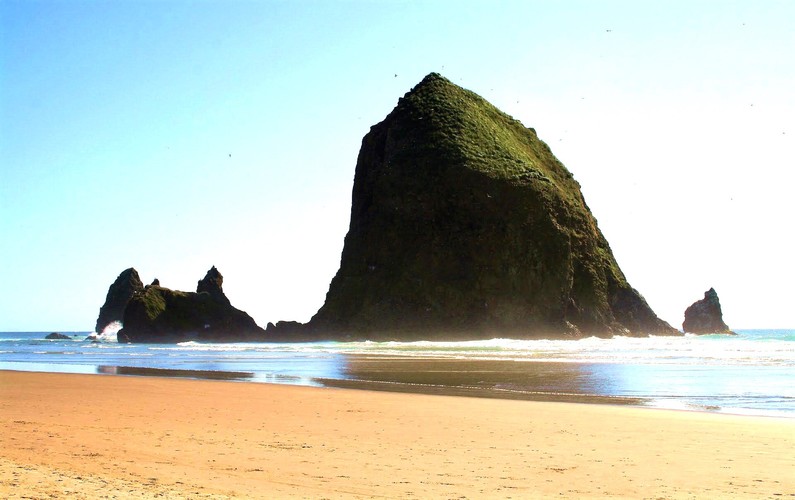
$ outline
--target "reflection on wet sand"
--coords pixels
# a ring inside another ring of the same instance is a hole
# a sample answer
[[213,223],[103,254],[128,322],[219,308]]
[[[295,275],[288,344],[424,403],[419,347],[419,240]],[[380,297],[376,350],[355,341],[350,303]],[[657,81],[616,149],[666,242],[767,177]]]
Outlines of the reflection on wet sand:
[[101,374],[187,378],[317,386],[399,392],[525,400],[639,405],[645,402],[644,398],[619,395],[622,391],[612,386],[621,380],[613,365],[597,364],[502,360],[486,360],[382,356],[376,355],[344,355],[336,358],[332,368],[326,364],[316,369],[313,377],[302,377],[268,370],[240,371],[176,369],[99,365],[95,371]]
[[479,360],[349,355],[346,359],[343,379],[322,378],[317,380],[327,387],[352,388],[386,391],[544,401],[556,401],[638,405],[645,401],[641,398],[618,396],[610,396],[615,392],[610,390],[611,376],[603,370],[610,366],[580,363],[532,362],[501,360]]
[[201,370],[171,369],[156,368],[136,367],[112,366],[97,366],[97,373],[101,374],[120,375],[146,376],[167,377],[176,377],[202,379],[223,380],[242,380],[254,378],[254,373],[245,372],[223,371]]

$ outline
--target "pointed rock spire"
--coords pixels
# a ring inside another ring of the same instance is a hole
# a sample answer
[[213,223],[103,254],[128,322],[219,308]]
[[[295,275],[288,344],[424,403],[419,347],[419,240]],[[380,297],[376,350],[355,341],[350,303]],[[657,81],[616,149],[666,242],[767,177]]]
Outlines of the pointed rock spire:
[[214,265],[206,274],[204,278],[197,283],[197,293],[201,293],[205,292],[207,293],[216,300],[225,304],[230,304],[229,300],[225,295],[222,287],[223,281],[223,277]]
[[143,291],[144,287],[136,270],[131,267],[121,272],[114,282],[109,288],[105,302],[101,307],[95,328],[95,333],[101,333],[110,324],[115,321],[122,321],[123,315],[127,304],[135,293]]
[[682,326],[684,333],[710,334],[715,333],[734,334],[722,319],[722,311],[717,292],[711,287],[704,295],[703,299],[695,302],[685,310],[685,318]]

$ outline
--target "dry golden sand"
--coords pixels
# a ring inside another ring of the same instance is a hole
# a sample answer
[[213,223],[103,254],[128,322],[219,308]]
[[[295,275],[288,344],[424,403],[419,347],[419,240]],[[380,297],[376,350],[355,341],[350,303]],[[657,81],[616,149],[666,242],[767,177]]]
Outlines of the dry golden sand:
[[534,498],[538,497],[719,498],[795,498],[795,420],[746,417],[594,405],[516,401],[223,382],[137,377],[0,372],[0,497],[7,498],[372,498]]

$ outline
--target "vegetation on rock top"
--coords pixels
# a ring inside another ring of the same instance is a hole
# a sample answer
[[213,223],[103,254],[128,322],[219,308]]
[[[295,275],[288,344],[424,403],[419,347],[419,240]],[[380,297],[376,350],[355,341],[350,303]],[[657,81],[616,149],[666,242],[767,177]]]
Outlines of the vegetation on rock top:
[[123,327],[117,334],[120,342],[173,343],[187,341],[229,342],[236,341],[264,341],[264,332],[248,314],[231,306],[221,287],[223,278],[214,266],[198,284],[196,293],[173,290],[157,285],[150,285],[133,295],[126,306],[123,318]]

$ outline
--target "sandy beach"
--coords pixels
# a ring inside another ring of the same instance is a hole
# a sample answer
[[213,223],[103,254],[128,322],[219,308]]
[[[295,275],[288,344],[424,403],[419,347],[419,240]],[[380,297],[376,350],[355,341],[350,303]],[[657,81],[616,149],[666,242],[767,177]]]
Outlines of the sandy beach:
[[544,497],[707,498],[795,498],[795,419],[751,417],[602,405],[518,401],[229,382],[140,377],[7,372],[0,373],[0,496],[7,498],[373,498],[540,498]]

